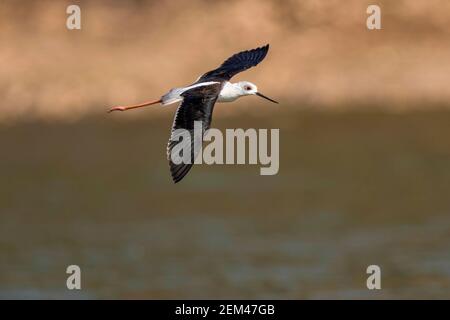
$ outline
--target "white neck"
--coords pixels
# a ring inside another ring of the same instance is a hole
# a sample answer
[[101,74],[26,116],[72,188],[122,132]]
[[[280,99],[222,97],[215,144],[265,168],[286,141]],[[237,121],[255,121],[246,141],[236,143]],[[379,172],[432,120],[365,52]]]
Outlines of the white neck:
[[227,81],[223,86],[218,98],[217,102],[231,102],[244,95],[240,86],[234,84]]

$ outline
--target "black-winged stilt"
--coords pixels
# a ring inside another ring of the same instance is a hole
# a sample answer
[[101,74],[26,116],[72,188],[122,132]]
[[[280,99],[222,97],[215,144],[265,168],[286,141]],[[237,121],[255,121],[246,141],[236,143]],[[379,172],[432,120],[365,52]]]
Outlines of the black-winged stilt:
[[[124,111],[160,103],[166,105],[182,101],[176,112],[172,128],[172,132],[167,149],[167,154],[172,178],[175,183],[179,182],[190,170],[198,153],[194,148],[194,140],[198,139],[202,140],[204,132],[210,128],[212,118],[212,114],[215,102],[231,102],[243,96],[256,95],[278,104],[278,102],[269,98],[258,92],[257,86],[251,82],[245,81],[234,83],[228,82],[234,75],[257,65],[265,58],[269,49],[269,44],[265,46],[250,50],[240,52],[230,57],[217,68],[204,74],[196,80],[196,82],[186,87],[176,88],[172,89],[158,100],[130,106],[117,106],[110,109],[109,112],[116,111]],[[191,132],[191,159],[190,163],[181,163],[177,164],[172,161],[171,152],[174,146],[178,144],[178,140],[174,136],[174,131],[178,129],[183,129]],[[201,121],[203,129],[201,137],[194,137],[194,121]]]

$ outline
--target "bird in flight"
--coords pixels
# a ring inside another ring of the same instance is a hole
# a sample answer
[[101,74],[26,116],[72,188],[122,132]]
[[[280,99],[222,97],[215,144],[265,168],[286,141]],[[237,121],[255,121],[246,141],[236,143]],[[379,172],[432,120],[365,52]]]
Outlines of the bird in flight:
[[[186,87],[175,88],[171,90],[156,101],[150,101],[135,105],[125,106],[116,106],[110,109],[109,112],[118,111],[124,111],[157,104],[167,105],[179,102],[181,103],[177,110],[173,123],[171,135],[167,148],[167,155],[172,178],[175,183],[181,181],[191,168],[197,155],[199,150],[194,150],[194,140],[201,144],[205,132],[210,128],[212,117],[213,109],[216,102],[231,102],[243,96],[255,95],[268,100],[274,103],[279,103],[264,95],[259,92],[256,85],[247,81],[232,83],[229,80],[235,75],[259,64],[265,57],[269,49],[269,44],[255,49],[240,52],[232,56],[226,60],[217,68],[206,73],[201,76],[192,84]],[[177,136],[177,129],[183,129],[188,131],[191,135],[191,161],[188,163],[175,163],[170,155],[173,149],[179,142],[179,136]],[[201,121],[202,125],[202,131],[201,136],[194,136],[194,122]]]

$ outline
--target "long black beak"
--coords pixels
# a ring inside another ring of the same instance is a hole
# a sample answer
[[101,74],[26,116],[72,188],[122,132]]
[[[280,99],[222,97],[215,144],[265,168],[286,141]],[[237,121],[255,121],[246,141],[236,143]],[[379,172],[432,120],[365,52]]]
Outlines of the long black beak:
[[258,96],[259,96],[274,103],[277,103],[278,105],[278,102],[258,92],[254,93]]

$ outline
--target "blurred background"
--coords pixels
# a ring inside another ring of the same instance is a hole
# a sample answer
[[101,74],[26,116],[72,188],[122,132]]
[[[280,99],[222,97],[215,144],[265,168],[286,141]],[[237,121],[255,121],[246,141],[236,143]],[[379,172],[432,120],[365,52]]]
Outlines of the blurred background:
[[[250,0],[228,1],[0,1],[0,175],[0,298],[266,298],[309,299],[450,298],[450,89],[449,1],[443,0],[375,1],[381,8],[382,31],[366,29],[367,7],[374,1],[262,1]],[[218,104],[214,110],[214,128],[280,128],[280,170],[277,176],[259,176],[259,166],[196,166],[181,183],[173,185],[164,153],[176,107],[142,109],[127,113],[105,114],[111,105],[136,103],[161,97],[169,88],[190,84],[201,74],[216,67],[232,53],[270,43],[271,48],[266,59],[258,66],[232,79],[254,81],[262,92],[282,103],[276,106],[253,97],[244,98],[232,104]],[[82,269],[82,291],[66,290],[66,266],[77,263]],[[369,291],[366,287],[366,268],[373,263],[382,268],[382,290]],[[77,3],[81,9],[81,30],[66,29],[66,7]]]

